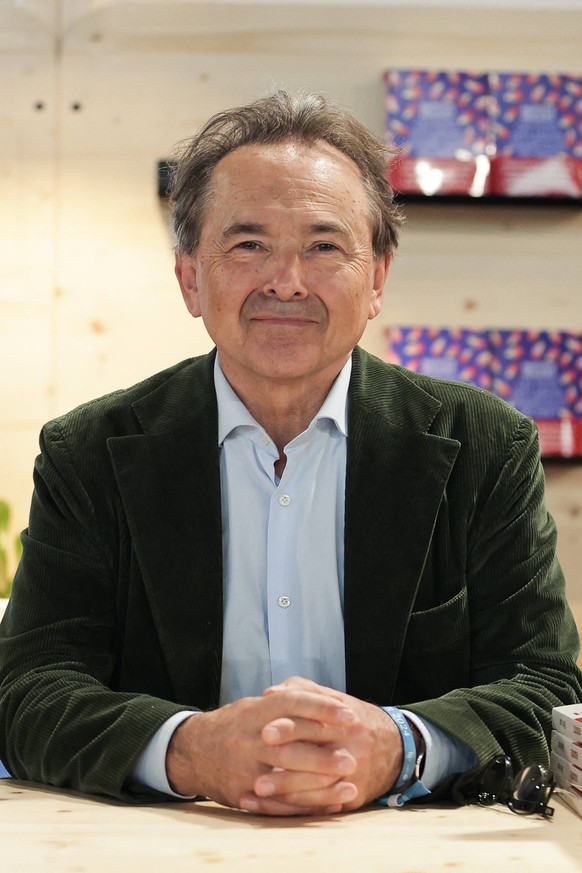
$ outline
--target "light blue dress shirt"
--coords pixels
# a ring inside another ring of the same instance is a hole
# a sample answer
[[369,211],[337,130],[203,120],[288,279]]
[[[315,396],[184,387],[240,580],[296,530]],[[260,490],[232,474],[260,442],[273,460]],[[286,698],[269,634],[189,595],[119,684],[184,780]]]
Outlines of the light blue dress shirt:
[[[253,418],[223,375],[217,356],[214,376],[217,396],[222,508],[224,587],[224,625],[220,705],[245,696],[260,696],[265,688],[296,674],[345,692],[345,670],[343,604],[344,576],[344,503],[347,445],[347,397],[351,371],[351,358],[340,372],[323,404],[307,429],[285,446],[286,466],[279,482],[273,465],[280,455],[270,436]],[[423,782],[430,790],[450,773],[464,771],[474,764],[474,754],[461,743],[421,719],[406,713],[418,726],[427,744]],[[173,795],[166,776],[165,759],[168,743],[177,725],[194,713],[182,711],[168,720],[155,734],[138,762],[134,775],[139,782]]]
[[276,478],[274,465],[280,456],[277,447],[235,394],[218,366],[214,372],[219,402],[219,430],[222,507],[224,587],[224,635],[220,705],[245,696],[260,696],[265,688],[295,674],[340,690],[345,690],[343,606],[344,573],[343,538],[346,455],[346,400],[351,370],[351,359],[340,373],[318,414],[304,431],[285,446],[286,464],[280,481]]

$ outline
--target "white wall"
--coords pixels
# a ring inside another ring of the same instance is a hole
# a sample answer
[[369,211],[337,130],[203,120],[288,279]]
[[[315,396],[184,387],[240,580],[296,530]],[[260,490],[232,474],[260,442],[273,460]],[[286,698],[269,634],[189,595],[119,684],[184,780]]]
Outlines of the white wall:
[[[320,91],[354,108],[361,119],[379,134],[383,128],[382,71],[391,66],[582,72],[582,3],[576,2],[522,2],[416,2],[222,3],[79,0],[5,0],[0,5],[0,79],[5,85],[0,117],[0,497],[9,500],[13,511],[11,537],[26,523],[37,434],[43,421],[90,397],[133,382],[181,358],[207,350],[210,345],[201,324],[187,315],[173,276],[172,243],[156,192],[155,166],[177,140],[188,135],[213,112],[246,101],[276,85]],[[411,204],[400,250],[390,276],[384,314],[369,326],[364,345],[381,356],[384,351],[383,331],[388,324],[417,322],[450,325],[582,329],[582,206],[531,208],[513,205],[443,205]],[[547,462],[549,504],[560,525],[560,551],[582,627],[582,464]]]

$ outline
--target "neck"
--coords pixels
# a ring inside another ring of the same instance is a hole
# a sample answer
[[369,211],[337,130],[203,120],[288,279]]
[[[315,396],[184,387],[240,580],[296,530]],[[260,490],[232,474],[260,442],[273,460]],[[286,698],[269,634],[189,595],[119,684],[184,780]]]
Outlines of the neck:
[[275,443],[282,455],[284,446],[305,430],[320,408],[332,385],[333,380],[316,391],[312,385],[308,390],[302,389],[298,386],[290,390],[274,386],[273,391],[261,392],[253,391],[252,395],[241,394],[238,389],[234,386],[251,415],[259,422]]
[[344,363],[330,373],[318,374],[318,378],[281,380],[260,380],[255,377],[249,382],[242,378],[240,371],[230,372],[230,367],[225,367],[221,361],[224,373],[230,384],[256,421],[260,424],[274,441],[282,458],[284,446],[306,429],[321,407]]

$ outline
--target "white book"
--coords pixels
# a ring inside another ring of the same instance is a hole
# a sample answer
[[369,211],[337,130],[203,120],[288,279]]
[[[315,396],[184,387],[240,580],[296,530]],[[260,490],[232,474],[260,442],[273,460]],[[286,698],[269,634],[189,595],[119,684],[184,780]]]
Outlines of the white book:
[[582,702],[578,703],[559,707],[554,707],[552,711],[552,726],[554,730],[571,739],[578,742],[582,742]]
[[570,761],[578,767],[582,768],[582,742],[577,742],[571,739],[555,730],[553,730],[551,736],[551,750],[562,758]]
[[582,768],[577,767],[572,761],[561,757],[556,752],[552,751],[550,758],[550,763],[554,780],[561,788],[570,789],[573,787],[582,792]]

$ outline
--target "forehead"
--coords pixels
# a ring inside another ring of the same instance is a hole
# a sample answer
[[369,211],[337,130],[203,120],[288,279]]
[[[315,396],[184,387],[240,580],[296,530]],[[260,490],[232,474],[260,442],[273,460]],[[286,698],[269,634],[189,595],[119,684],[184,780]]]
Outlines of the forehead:
[[355,162],[333,146],[320,140],[312,144],[292,141],[286,141],[278,144],[241,146],[228,154],[218,162],[211,176],[209,206],[222,200],[232,207],[238,207],[245,203],[250,204],[276,202],[293,206],[300,204],[318,206],[326,205],[344,210],[349,205],[359,208],[367,204],[367,196],[362,178]]

